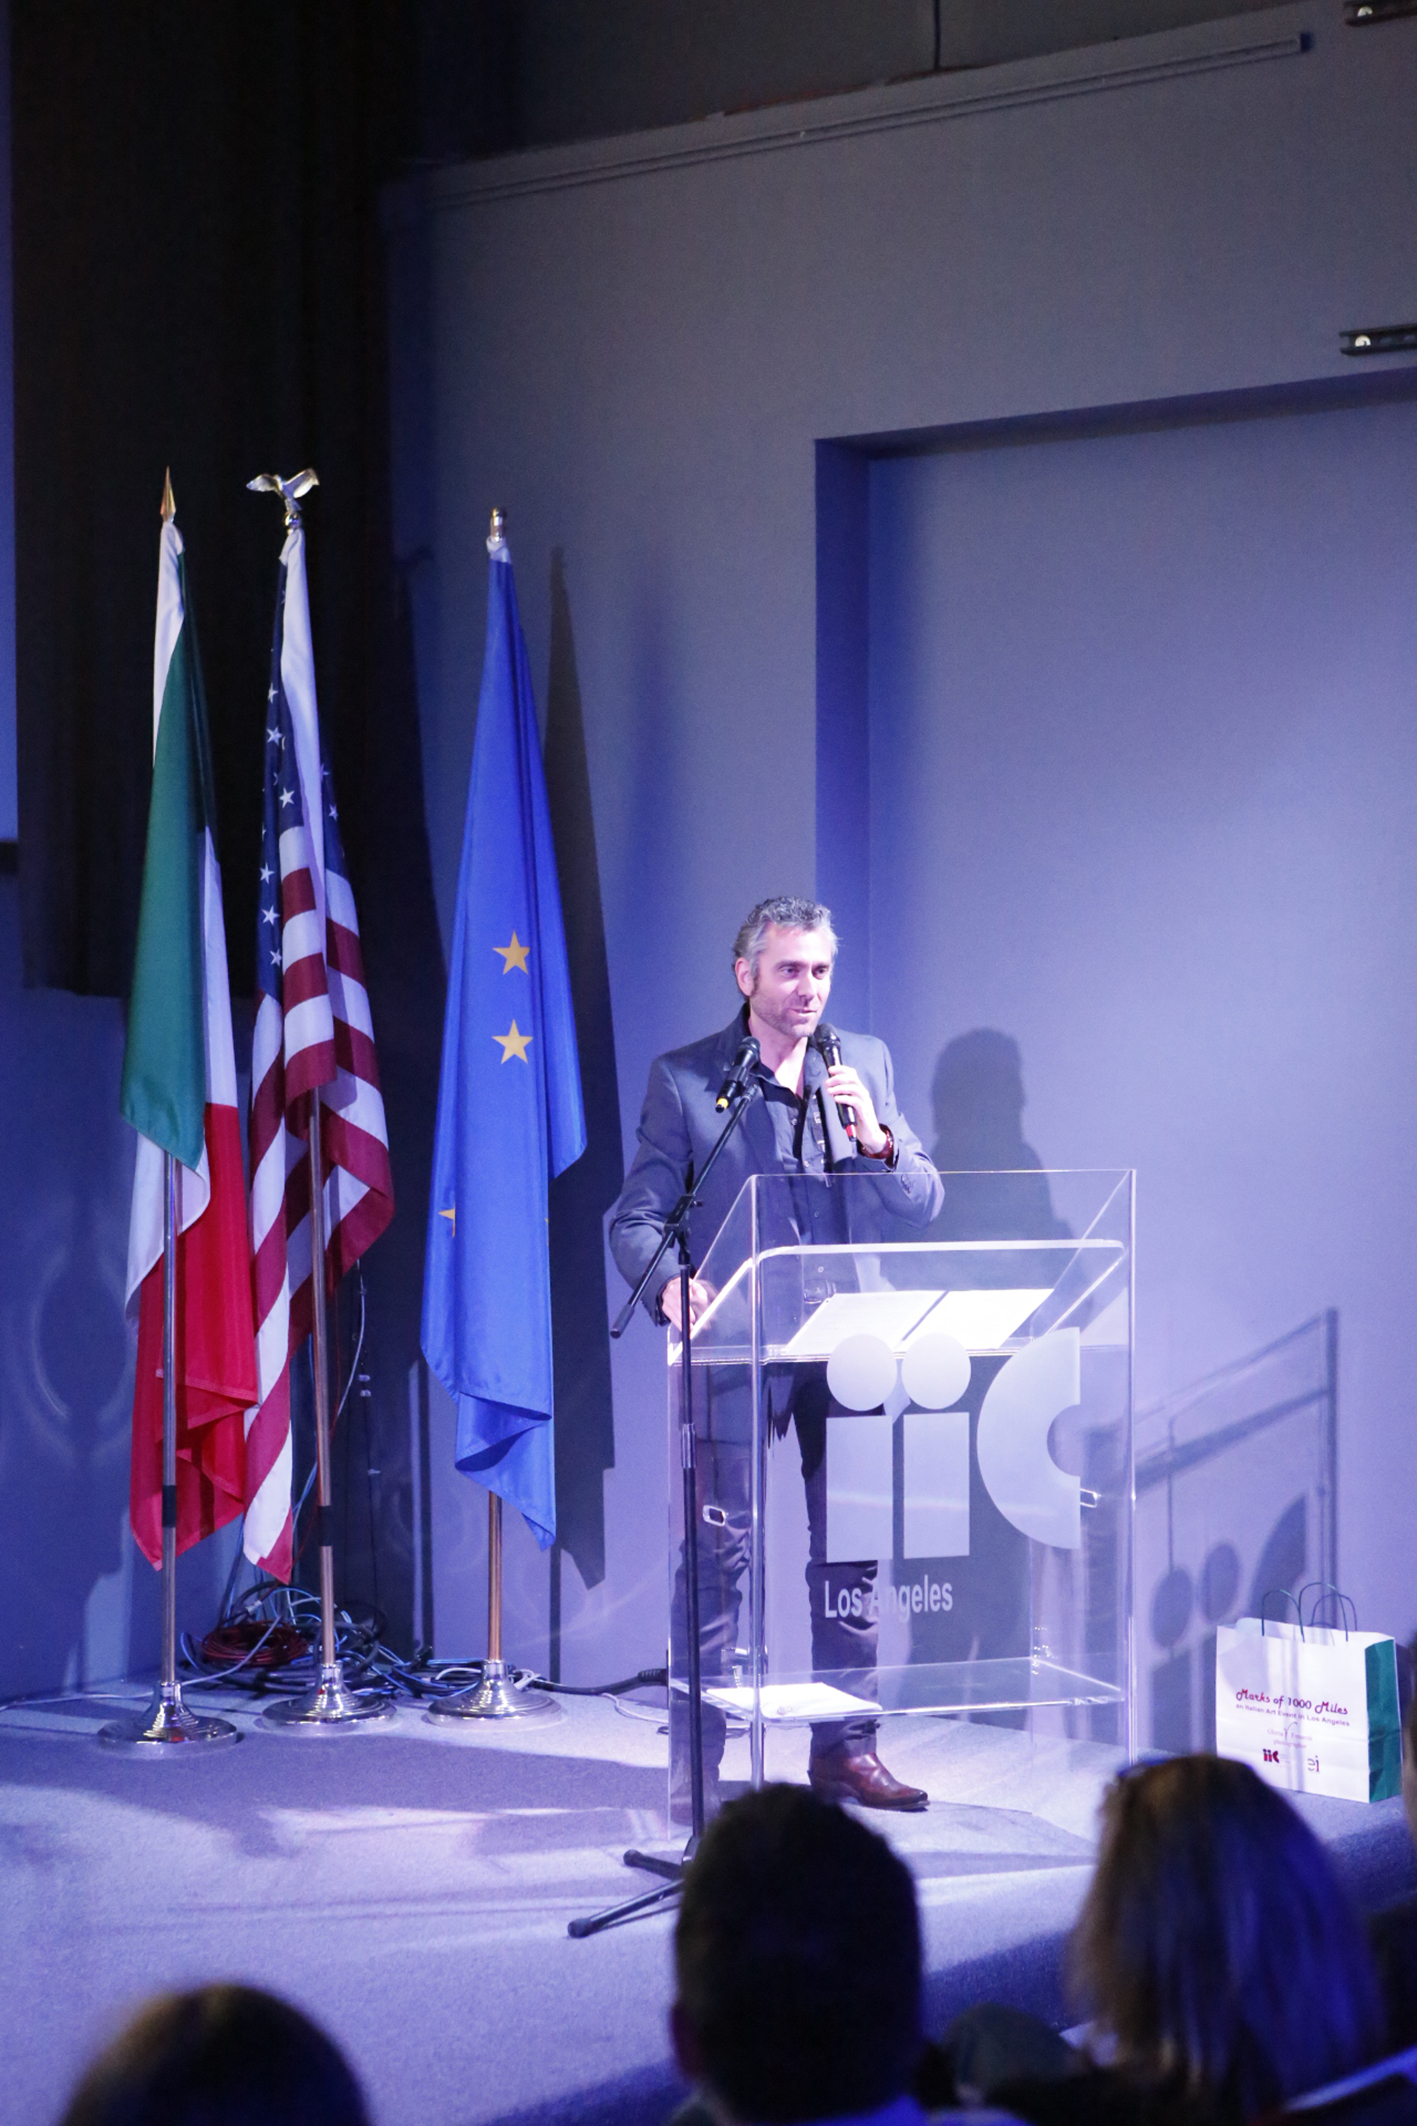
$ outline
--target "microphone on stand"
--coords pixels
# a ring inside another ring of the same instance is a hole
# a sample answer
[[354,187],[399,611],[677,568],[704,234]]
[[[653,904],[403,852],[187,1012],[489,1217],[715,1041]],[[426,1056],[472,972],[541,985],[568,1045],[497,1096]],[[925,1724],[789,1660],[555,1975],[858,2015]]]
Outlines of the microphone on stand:
[[733,1099],[744,1092],[752,1072],[761,1057],[760,1043],[756,1037],[748,1034],[740,1044],[731,1069],[721,1086],[716,1102],[716,1109],[721,1112],[727,1109]]
[[[812,1037],[812,1043],[818,1049],[829,1069],[837,1066],[843,1061],[840,1037],[836,1029],[828,1022],[822,1021],[818,1025]],[[838,1101],[836,1106],[839,1119],[848,1136],[854,1140],[856,1125],[856,1112],[849,1104]]]

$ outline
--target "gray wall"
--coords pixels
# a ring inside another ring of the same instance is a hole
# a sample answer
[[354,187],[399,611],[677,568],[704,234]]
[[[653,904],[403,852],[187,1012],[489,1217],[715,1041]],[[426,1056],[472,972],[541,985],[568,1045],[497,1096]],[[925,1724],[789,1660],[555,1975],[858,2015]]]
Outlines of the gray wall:
[[[0,1258],[0,1597],[8,1623],[0,1648],[0,1697],[108,1681],[156,1667],[160,1641],[160,1580],[134,1546],[127,1518],[135,1341],[124,1319],[124,1288],[135,1137],[117,1110],[124,1035],[122,1008],[115,1002],[22,987],[17,880],[0,875]],[[239,1523],[184,1557],[178,1567],[179,1629],[209,1631],[239,1535]]]
[[[726,941],[752,898],[871,864],[862,812],[856,849],[817,848],[818,669],[815,443],[1231,393],[1341,375],[1340,328],[1410,316],[1417,271],[1412,128],[1417,22],[1349,32],[1336,5],[1316,1],[1219,24],[784,110],[448,171],[391,201],[399,547],[418,568],[418,645],[430,830],[443,919],[450,909],[481,651],[487,507],[506,506],[535,672],[547,671],[552,555],[561,551],[586,729],[625,1125],[632,1132],[648,1057],[730,1015]],[[1158,1329],[1204,1266],[1154,1181],[1135,1083],[1122,1086],[1110,1134],[1095,1126],[1100,1051],[1118,1068],[1113,1028],[1074,1010],[1063,1040],[1042,972],[1009,1002],[1042,1076],[1033,1138],[1051,1163],[1134,1158],[1141,1168],[1141,1263],[1167,1267],[1140,1328],[1146,1380],[1162,1389],[1193,1376],[1195,1352]],[[567,1574],[561,1622],[566,1674],[619,1673],[661,1645],[665,1466],[656,1339],[641,1326],[616,1350],[616,1467],[606,1480],[608,1574],[589,1595]],[[1353,1365],[1342,1382],[1346,1453],[1339,1556],[1364,1616],[1403,1630],[1413,1622],[1396,1466],[1413,1399]],[[435,1411],[437,1635],[446,1650],[475,1648],[481,1632],[479,1514],[452,1470],[447,1411]],[[843,988],[859,1011],[865,966],[880,1029],[905,1015],[914,972],[900,968],[878,904],[869,931],[847,932]],[[1394,1271],[1390,1306],[1410,1287],[1410,1145],[1387,1143],[1394,1178],[1375,1204]],[[546,1659],[546,1567],[513,1543],[514,1655]],[[1016,814],[980,780],[1000,855],[989,888],[957,912],[988,928]],[[1382,1126],[1340,1081],[1314,1089],[1338,1127],[1362,1134],[1368,1172]],[[919,1044],[1003,1013],[964,979]],[[1248,1208],[1254,1247],[1278,1261],[1292,1248],[1283,1196]],[[1221,1083],[1202,1110],[1213,1170],[1240,1124]],[[1304,586],[1279,572],[1267,640],[1303,622]],[[1167,1022],[1127,1025],[1122,1070],[1144,1074]],[[1217,1357],[1251,1335],[1249,1300],[1206,1333]],[[1376,1012],[1366,1028],[1390,1082],[1401,1024]],[[1296,1165],[1309,1158],[1309,1110],[1273,1120]],[[1004,548],[994,596],[1028,596],[1022,556]],[[1291,1284],[1343,1302],[1331,1259]],[[1135,1012],[1157,1008],[1132,962]],[[1316,1194],[1333,1182],[1332,1157],[1312,1169]]]
[[[1332,1304],[1340,1314],[1340,1568],[1366,1615],[1406,1628],[1414,1612],[1399,1525],[1385,1527],[1382,1502],[1401,1498],[1411,1457],[1410,1311],[1417,1250],[1417,1132],[1409,1062],[1417,1046],[1417,848],[1411,810],[1417,779],[1417,516],[1408,500],[1417,453],[1417,401],[888,460],[872,472],[870,677],[872,1018],[895,1054],[902,1097],[933,1142],[932,1075],[947,1044],[971,1025],[1006,1029],[1022,1046],[1026,1135],[1050,1164],[1134,1164],[1139,1171],[1136,1388],[1144,1404],[1272,1340]],[[1271,1521],[1303,1486],[1271,1463]],[[954,1086],[939,1125],[953,1136]],[[1363,527],[1389,527],[1376,549]]]

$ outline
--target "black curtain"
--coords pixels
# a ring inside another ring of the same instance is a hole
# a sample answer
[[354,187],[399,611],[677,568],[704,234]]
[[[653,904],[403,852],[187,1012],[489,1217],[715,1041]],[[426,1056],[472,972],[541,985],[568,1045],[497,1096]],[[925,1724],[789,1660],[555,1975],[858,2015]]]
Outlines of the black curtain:
[[150,786],[152,644],[159,504],[165,467],[171,467],[209,696],[232,986],[251,991],[264,697],[282,525],[276,502],[244,492],[254,473],[314,465],[322,482],[305,506],[319,699],[360,912],[386,1098],[399,1215],[369,1257],[362,1458],[375,1470],[367,1535],[351,1531],[341,1569],[346,1593],[371,1597],[381,1547],[391,1560],[377,1593],[398,1637],[408,1638],[408,1369],[415,1357],[443,976],[426,847],[410,632],[390,541],[384,273],[377,195],[417,148],[417,7],[369,0],[11,0],[12,45],[20,866],[26,981],[93,994],[127,994]]
[[250,989],[263,699],[281,532],[278,505],[243,492],[253,473],[315,464],[322,485],[307,507],[311,593],[322,710],[358,876],[374,829],[369,775],[380,640],[390,604],[383,286],[377,227],[377,186],[405,160],[413,139],[415,63],[408,9],[368,0],[126,0],[12,0],[18,669],[23,913],[27,980],[92,994],[127,994],[150,777],[152,639],[158,510],[165,466],[172,470],[209,691],[234,987]]

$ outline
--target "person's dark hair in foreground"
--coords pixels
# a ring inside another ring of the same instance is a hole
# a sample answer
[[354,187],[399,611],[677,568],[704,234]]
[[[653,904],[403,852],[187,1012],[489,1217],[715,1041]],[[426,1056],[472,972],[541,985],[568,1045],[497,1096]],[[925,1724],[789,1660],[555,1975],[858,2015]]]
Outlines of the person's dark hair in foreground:
[[739,2121],[766,2126],[872,2113],[906,2091],[920,2048],[920,1934],[912,1877],[885,1841],[835,1805],[800,1786],[771,1785],[730,1802],[712,1822],[687,1873],[675,1937],[677,1992],[671,2022],[679,2065]]
[[359,2084],[336,2045],[294,2006],[256,1989],[227,1984],[160,1996],[149,2002],[88,2068],[63,2115],[61,2126],[370,2126]]

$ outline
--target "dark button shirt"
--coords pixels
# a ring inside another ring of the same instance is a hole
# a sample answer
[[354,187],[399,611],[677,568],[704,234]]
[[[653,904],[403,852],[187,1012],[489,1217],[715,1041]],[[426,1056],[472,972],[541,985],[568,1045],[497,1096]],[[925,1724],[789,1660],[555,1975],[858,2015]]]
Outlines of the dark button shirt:
[[755,1074],[773,1129],[777,1168],[786,1173],[823,1173],[828,1171],[825,1130],[818,1093],[805,1091],[799,1097],[759,1063]]
[[[786,1176],[821,1176],[834,1171],[829,1154],[820,1087],[795,1094],[760,1063],[755,1072],[757,1085],[773,1130],[776,1171]],[[846,1207],[836,1191],[813,1185],[796,1186],[790,1181],[768,1206],[764,1238],[777,1245],[808,1243],[840,1244],[848,1238]],[[809,1284],[827,1275],[823,1265],[808,1274]]]

